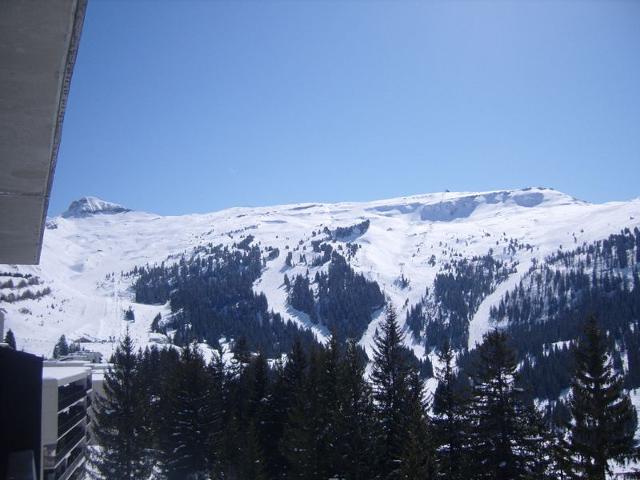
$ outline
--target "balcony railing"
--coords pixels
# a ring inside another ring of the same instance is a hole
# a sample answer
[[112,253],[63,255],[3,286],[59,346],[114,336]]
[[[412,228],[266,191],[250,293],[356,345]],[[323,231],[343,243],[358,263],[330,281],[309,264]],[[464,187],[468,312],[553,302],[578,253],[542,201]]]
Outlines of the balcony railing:
[[58,412],[66,408],[87,395],[86,391],[83,387],[78,389],[74,389],[70,391],[63,391],[59,392],[58,405]]
[[79,448],[76,452],[72,453],[67,462],[66,468],[62,474],[57,477],[60,480],[66,480],[70,478],[75,472],[77,468],[85,459],[85,453],[84,448]]
[[85,434],[84,429],[80,428],[77,432],[72,433],[69,437],[64,437],[64,441],[59,442],[56,451],[56,465],[77,445],[85,438]]
[[78,412],[74,414],[67,418],[65,418],[59,423],[58,428],[58,437],[60,437],[71,429],[76,425],[83,419],[86,417],[86,413],[83,409]]

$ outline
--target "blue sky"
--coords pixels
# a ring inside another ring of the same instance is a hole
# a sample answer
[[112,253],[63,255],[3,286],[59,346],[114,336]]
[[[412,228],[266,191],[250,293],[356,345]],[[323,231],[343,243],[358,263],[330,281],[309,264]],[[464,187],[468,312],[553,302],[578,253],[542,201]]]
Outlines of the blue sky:
[[640,197],[640,2],[430,2],[306,1],[302,2],[138,1],[123,2],[91,0],[88,7],[66,115],[49,214],[61,213],[73,199],[90,194],[137,209],[166,214],[205,212],[233,206],[251,206],[307,201],[359,201],[446,190],[484,190],[547,185],[593,202]]

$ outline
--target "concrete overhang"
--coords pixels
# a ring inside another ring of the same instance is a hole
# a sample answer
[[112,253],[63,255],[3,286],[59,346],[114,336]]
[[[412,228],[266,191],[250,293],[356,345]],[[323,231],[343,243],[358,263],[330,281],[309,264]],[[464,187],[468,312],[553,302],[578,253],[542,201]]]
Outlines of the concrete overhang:
[[1,0],[0,5],[0,264],[35,264],[39,262],[46,217],[60,139],[64,112],[86,7],[86,0]]

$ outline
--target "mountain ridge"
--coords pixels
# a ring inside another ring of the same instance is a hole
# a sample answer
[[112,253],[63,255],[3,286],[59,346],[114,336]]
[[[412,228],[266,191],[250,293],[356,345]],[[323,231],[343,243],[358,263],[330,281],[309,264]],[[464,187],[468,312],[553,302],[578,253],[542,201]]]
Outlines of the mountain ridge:
[[[137,212],[170,217],[178,217],[190,215],[209,215],[227,211],[254,211],[262,209],[272,210],[289,209],[299,210],[317,207],[352,207],[368,205],[372,208],[390,208],[394,205],[413,204],[421,203],[432,204],[458,200],[466,197],[471,198],[479,197],[493,198],[503,195],[510,197],[520,194],[524,198],[527,194],[545,192],[557,197],[557,201],[563,200],[568,203],[592,204],[589,202],[578,199],[570,195],[549,187],[525,187],[523,188],[507,189],[480,191],[461,191],[453,192],[448,190],[444,191],[410,195],[365,201],[311,202],[298,202],[259,206],[235,206],[207,212],[194,213],[188,212],[177,214],[163,215],[152,212],[148,212],[141,210],[130,209],[119,204],[93,196],[84,196],[72,201],[67,209],[60,214],[49,218],[50,220],[59,217],[67,218],[76,209],[75,205],[96,205],[91,213],[99,213],[103,210],[107,210],[111,207],[123,210],[115,213]],[[523,204],[519,206],[537,206]]]
[[[623,229],[640,226],[640,200],[592,204],[553,189],[531,188],[482,192],[441,192],[365,202],[301,203],[262,207],[236,207],[212,213],[168,216],[136,211],[97,199],[102,204],[126,210],[113,215],[95,214],[49,218],[40,267],[2,267],[7,273],[37,276],[49,294],[8,303],[7,328],[13,329],[25,350],[48,355],[59,335],[64,333],[71,339],[90,339],[86,346],[108,355],[113,349],[114,341],[128,325],[140,346],[168,339],[149,331],[153,318],[173,315],[169,305],[136,304],[132,288],[135,279],[125,274],[138,266],[177,262],[207,244],[220,244],[232,248],[250,235],[266,257],[276,248],[280,256],[268,260],[252,288],[266,297],[269,308],[325,341],[329,331],[321,324],[314,324],[307,314],[290,307],[282,277],[326,272],[328,264],[314,265],[318,240],[346,254],[347,244],[358,245],[348,264],[354,271],[379,284],[388,302],[395,304],[403,325],[411,307],[425,301],[425,289],[433,289],[437,276],[451,270],[453,261],[485,257],[489,254],[504,267],[506,278],[495,285],[489,280],[482,295],[475,300],[479,305],[468,321],[468,347],[472,347],[491,326],[489,312],[507,290],[518,284],[535,260],[540,261],[560,248],[597,241]],[[374,313],[359,342],[370,353],[373,336],[381,311]],[[330,232],[355,226],[368,220],[367,230],[354,237],[333,238]],[[413,339],[409,334],[406,343],[419,359],[431,355],[422,339]],[[131,307],[135,312],[135,323],[124,321],[123,312]],[[293,256],[292,266],[285,265],[288,252]],[[0,289],[0,293],[8,294],[10,289]],[[12,290],[19,295],[25,288]]]

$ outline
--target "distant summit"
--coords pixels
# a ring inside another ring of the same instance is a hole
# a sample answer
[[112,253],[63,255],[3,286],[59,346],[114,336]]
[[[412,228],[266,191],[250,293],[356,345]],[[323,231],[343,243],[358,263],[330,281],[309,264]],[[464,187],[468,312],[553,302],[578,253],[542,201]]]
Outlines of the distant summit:
[[90,197],[83,197],[72,202],[66,211],[62,213],[62,217],[67,218],[81,218],[91,216],[97,214],[114,214],[127,212],[132,210],[115,203],[105,201],[98,198],[89,196]]

